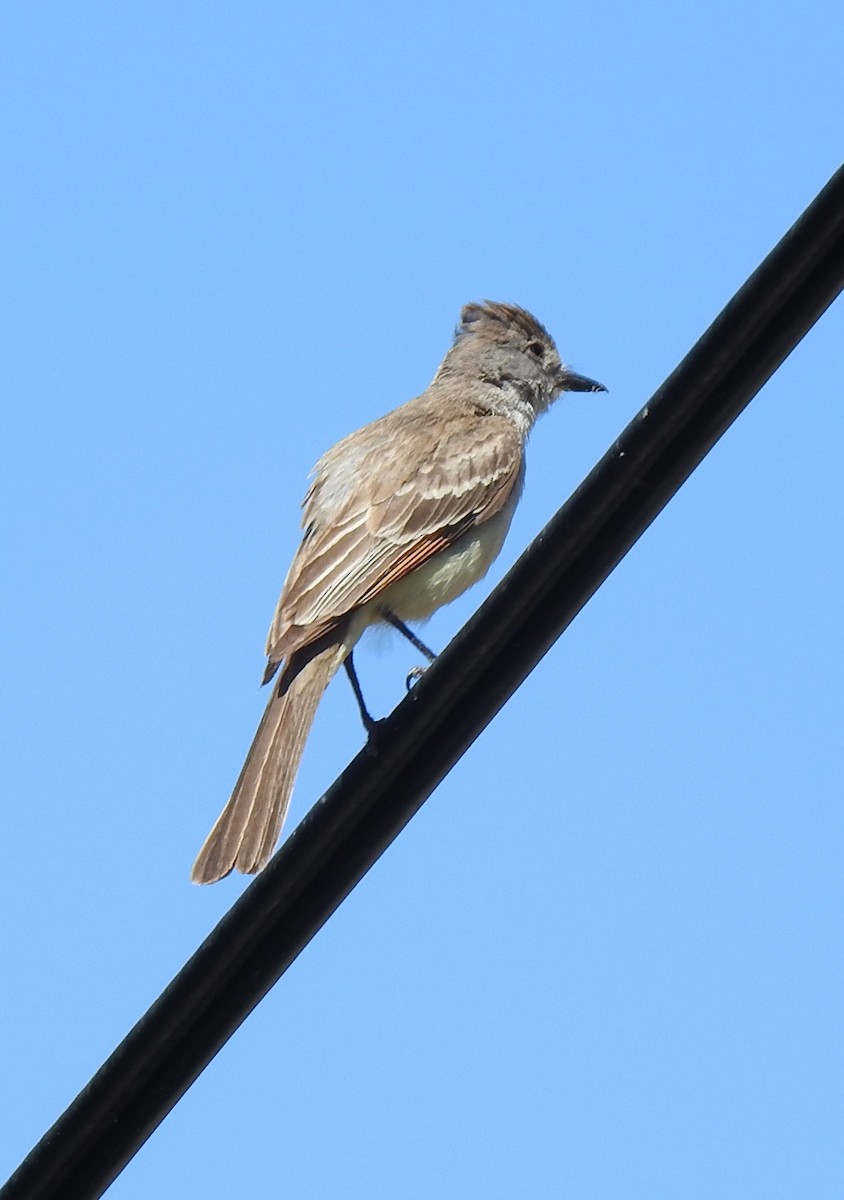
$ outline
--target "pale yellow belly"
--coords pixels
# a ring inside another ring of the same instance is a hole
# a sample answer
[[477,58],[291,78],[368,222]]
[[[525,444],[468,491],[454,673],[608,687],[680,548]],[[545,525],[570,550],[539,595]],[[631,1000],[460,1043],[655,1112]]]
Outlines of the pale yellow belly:
[[490,565],[499,553],[510,524],[515,504],[507,506],[483,525],[467,533],[450,548],[442,551],[433,558],[387,589],[372,604],[376,611],[368,615],[370,620],[377,620],[377,608],[381,606],[388,608],[403,621],[419,621],[428,617],[441,606],[452,601],[485,575]]

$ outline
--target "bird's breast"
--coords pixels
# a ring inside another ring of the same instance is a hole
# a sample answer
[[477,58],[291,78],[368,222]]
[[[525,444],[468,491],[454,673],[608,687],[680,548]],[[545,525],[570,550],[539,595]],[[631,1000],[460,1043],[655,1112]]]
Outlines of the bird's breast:
[[492,518],[466,533],[451,546],[445,549],[392,585],[378,597],[377,604],[388,608],[403,621],[419,621],[428,617],[441,606],[452,601],[485,575],[490,565],[499,553],[510,524],[515,504],[508,504]]

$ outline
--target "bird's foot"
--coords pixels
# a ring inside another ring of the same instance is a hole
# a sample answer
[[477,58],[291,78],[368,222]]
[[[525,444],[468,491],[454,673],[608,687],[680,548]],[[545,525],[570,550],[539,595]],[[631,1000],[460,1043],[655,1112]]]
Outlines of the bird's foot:
[[367,731],[367,740],[365,745],[365,749],[368,755],[375,757],[380,753],[381,741],[384,727],[387,722],[387,718],[376,719],[370,718],[364,723]]
[[410,670],[405,681],[406,685],[406,689],[409,693],[413,687],[429,668],[425,666],[416,666]]

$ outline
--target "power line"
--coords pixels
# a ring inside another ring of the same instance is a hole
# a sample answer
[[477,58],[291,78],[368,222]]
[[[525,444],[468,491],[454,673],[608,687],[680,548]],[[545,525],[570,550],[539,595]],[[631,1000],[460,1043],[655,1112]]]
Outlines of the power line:
[[377,755],[362,751],[306,817],[259,876],[0,1191],[0,1200],[70,1200],[100,1196],[227,1040],[372,865],[550,647],[719,438],[844,287],[844,172],[841,168],[632,422],[480,609],[381,728]]

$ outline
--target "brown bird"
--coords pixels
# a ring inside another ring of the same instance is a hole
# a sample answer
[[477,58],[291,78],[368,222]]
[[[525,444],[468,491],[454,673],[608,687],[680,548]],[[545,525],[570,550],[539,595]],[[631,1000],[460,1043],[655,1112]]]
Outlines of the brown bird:
[[191,877],[197,884],[216,881],[235,869],[249,874],[260,870],[269,860],[281,831],[301,756],[319,701],[335,672],[345,663],[368,730],[373,724],[363,704],[351,654],[366,627],[379,621],[393,624],[430,657],[434,657],[404,624],[425,619],[482,577],[500,550],[523,486],[525,443],[536,418],[564,391],[605,391],[602,385],[565,367],[548,332],[530,313],[515,305],[489,302],[464,306],[452,345],[426,392],[341,440],[318,461],[303,506],[303,538],[289,571],[267,637],[265,683],[278,677],[234,791],[196,858]]

